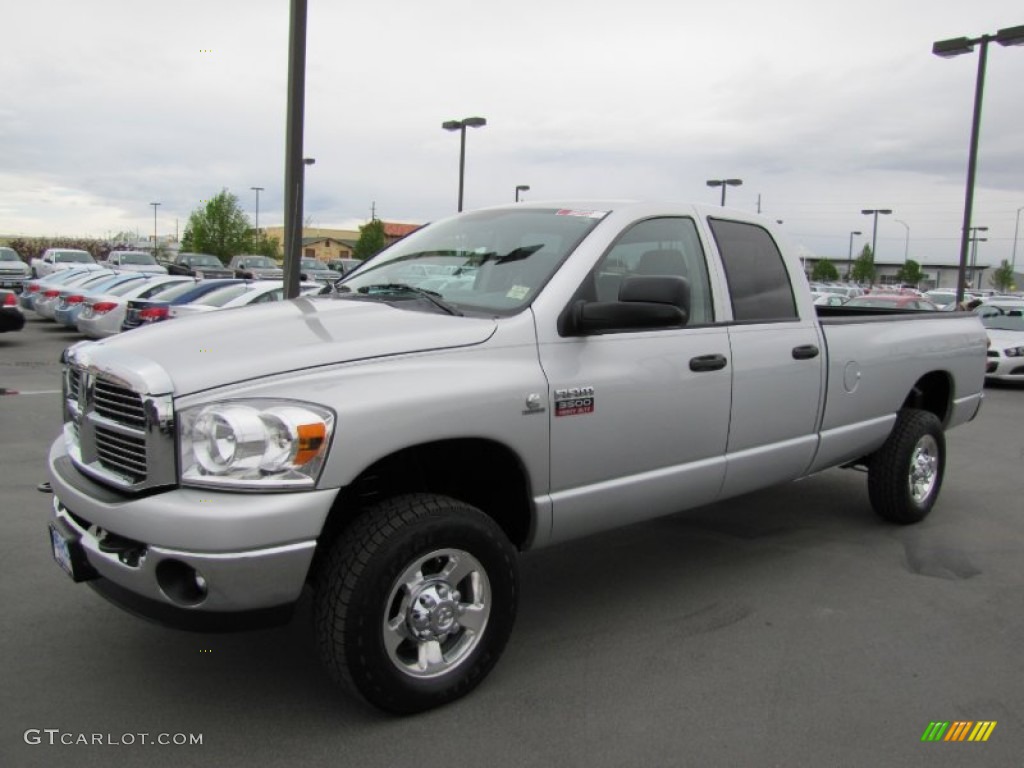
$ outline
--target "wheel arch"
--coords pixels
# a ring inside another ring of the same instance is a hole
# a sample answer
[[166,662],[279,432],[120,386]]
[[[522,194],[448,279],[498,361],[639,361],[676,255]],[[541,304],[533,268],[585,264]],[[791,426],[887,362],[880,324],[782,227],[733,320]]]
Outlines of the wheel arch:
[[922,410],[933,413],[945,428],[952,412],[953,386],[952,376],[946,371],[936,370],[923,375],[913,386],[902,404],[901,408],[910,408]]
[[[482,438],[457,438],[430,442],[404,448],[378,460],[361,472],[352,483],[341,489],[328,515],[320,541],[331,542],[368,506],[395,495],[420,492],[449,496],[478,508],[496,522],[517,550],[524,549],[532,537],[536,518],[527,471],[521,458],[509,447],[496,441]],[[311,572],[315,569],[322,548],[318,547]]]

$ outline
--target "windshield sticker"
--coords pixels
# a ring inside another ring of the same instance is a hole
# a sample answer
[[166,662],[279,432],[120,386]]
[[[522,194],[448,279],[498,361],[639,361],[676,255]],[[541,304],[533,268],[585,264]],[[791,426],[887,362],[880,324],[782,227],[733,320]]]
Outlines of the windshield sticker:
[[580,415],[593,413],[595,406],[594,387],[589,386],[555,389],[555,417]]
[[562,209],[557,211],[555,215],[564,216],[572,216],[597,219],[602,218],[608,214],[608,211],[580,210],[566,209]]
[[522,300],[528,295],[531,289],[527,286],[517,285],[513,285],[506,294],[506,298],[517,300]]

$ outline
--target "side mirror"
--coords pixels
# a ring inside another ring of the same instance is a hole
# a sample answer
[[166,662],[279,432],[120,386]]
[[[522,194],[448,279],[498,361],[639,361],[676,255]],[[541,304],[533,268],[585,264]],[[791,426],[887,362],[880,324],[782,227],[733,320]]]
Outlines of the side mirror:
[[689,320],[690,298],[689,282],[684,278],[677,276],[633,276],[625,279],[620,287],[618,301],[612,302],[595,302],[579,301],[572,305],[569,320],[569,335],[586,335],[617,331],[684,327]]

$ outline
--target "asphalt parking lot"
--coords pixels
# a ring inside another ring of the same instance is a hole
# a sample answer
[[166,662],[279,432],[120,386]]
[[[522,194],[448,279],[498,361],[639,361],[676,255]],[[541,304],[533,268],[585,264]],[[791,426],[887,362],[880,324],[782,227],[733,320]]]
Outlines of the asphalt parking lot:
[[[20,393],[0,395],[0,490],[3,502],[0,653],[5,669],[0,716],[0,765],[7,766],[416,766],[1024,766],[1024,681],[1020,658],[1024,629],[1024,388],[990,387],[979,419],[950,433],[948,469],[938,507],[923,524],[899,529],[876,520],[868,506],[864,475],[837,470],[743,498],[527,555],[522,560],[523,589],[518,624],[502,661],[478,691],[446,708],[411,718],[388,718],[340,694],[326,679],[315,658],[307,605],[285,628],[245,634],[203,635],[166,630],[122,613],[64,575],[51,559],[46,528],[51,498],[38,492],[48,445],[59,430],[59,353],[79,337],[29,315],[25,331],[0,336],[0,389]],[[986,743],[920,741],[932,721],[996,721]],[[146,744],[164,734],[202,744]]]

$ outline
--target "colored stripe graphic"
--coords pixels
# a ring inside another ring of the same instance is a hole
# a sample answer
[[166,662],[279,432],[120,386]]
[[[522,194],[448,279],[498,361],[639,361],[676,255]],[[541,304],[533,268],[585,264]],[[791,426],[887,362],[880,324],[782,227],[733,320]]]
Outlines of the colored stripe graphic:
[[921,736],[921,741],[926,742],[946,741],[951,742],[961,742],[965,741],[982,742],[988,741],[998,721],[931,721]]
[[969,737],[969,741],[987,741],[989,738],[997,723],[996,721],[979,721]]

